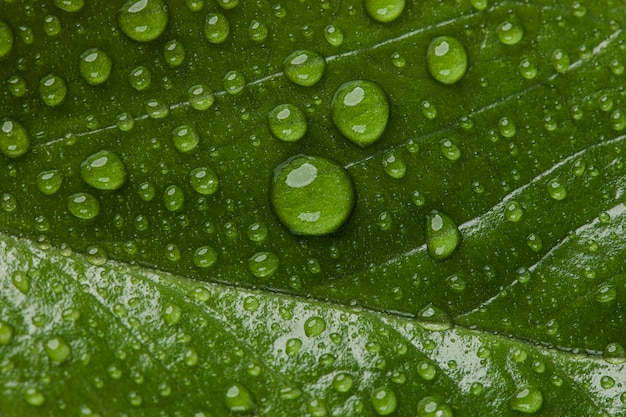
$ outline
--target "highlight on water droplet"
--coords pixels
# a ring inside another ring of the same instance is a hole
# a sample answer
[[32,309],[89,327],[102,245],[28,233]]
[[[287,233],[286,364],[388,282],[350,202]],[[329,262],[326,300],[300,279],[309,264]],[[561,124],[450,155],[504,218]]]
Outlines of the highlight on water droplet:
[[334,124],[345,137],[357,145],[362,147],[370,145],[380,138],[386,129],[389,118],[390,108],[388,100],[383,90],[374,82],[363,80],[354,80],[342,84],[336,91],[331,104],[331,116]]
[[247,413],[252,411],[257,407],[250,391],[244,386],[238,383],[233,383],[226,389],[225,398],[226,407],[232,412],[237,413]]
[[455,38],[448,36],[443,36],[433,39],[429,45],[426,56],[428,69],[431,76],[440,83],[448,85],[458,82],[464,75],[467,69],[468,63],[468,59],[466,51],[463,45]]
[[127,176],[126,167],[121,158],[112,152],[106,150],[102,150],[87,157],[81,164],[80,169],[82,179],[89,185],[97,189],[104,190],[114,190],[120,188],[125,184]]
[[112,62],[109,56],[104,52],[97,48],[89,48],[80,55],[79,68],[81,74],[85,81],[91,85],[98,85],[107,81],[111,73],[112,67]]
[[389,415],[396,411],[398,405],[398,401],[397,397],[395,393],[391,388],[387,387],[381,387],[374,390],[371,395],[370,399],[372,406],[377,414],[381,416]]
[[298,85],[308,87],[315,85],[322,77],[325,71],[326,66],[326,62],[324,58],[316,52],[308,50],[296,50],[288,55],[283,62],[283,71],[286,77],[292,82]]
[[254,276],[258,278],[262,278],[270,276],[274,274],[278,269],[280,262],[278,257],[274,253],[265,251],[266,252],[258,252],[254,254],[249,258],[248,263],[248,267],[250,271]]
[[0,152],[9,158],[16,158],[25,154],[30,149],[30,137],[25,127],[19,122],[9,119],[5,119],[0,122]]
[[306,115],[297,106],[290,104],[283,104],[277,106],[268,113],[268,121],[271,132],[277,138],[286,142],[294,142],[300,140],[306,133],[308,126]]
[[148,42],[156,39],[165,31],[169,18],[169,13],[167,5],[163,0],[128,0],[121,8],[118,13],[118,24],[123,33],[133,40],[141,42]]
[[289,159],[276,167],[270,188],[270,201],[275,212],[280,221],[294,234],[307,235],[325,235],[335,231],[346,222],[353,210],[356,199],[354,185],[346,170],[334,161],[316,156],[298,155]]
[[536,413],[541,407],[543,403],[543,396],[540,390],[531,386],[526,386],[517,390],[509,401],[510,408],[513,410],[529,414]]
[[403,12],[406,2],[405,0],[365,0],[364,3],[365,9],[368,15],[374,20],[381,23],[387,23],[396,20]]
[[433,259],[440,260],[446,259],[453,253],[460,243],[462,238],[461,234],[456,224],[448,214],[434,210],[426,216],[426,243],[429,254]]
[[62,103],[66,96],[67,92],[67,85],[63,79],[53,74],[49,74],[41,79],[39,85],[39,89],[41,100],[48,106],[53,107]]

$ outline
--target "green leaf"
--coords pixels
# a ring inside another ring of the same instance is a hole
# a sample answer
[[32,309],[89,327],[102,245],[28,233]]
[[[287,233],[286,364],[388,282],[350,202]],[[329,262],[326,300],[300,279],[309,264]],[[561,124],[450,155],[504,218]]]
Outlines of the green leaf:
[[626,412],[624,295],[626,290],[625,190],[624,1],[564,2],[403,1],[398,0],[267,2],[157,0],[118,2],[56,1],[36,3],[0,2],[0,65],[5,83],[0,95],[0,288],[0,414],[10,415],[224,415],[230,413],[262,415],[521,415],[619,415]]

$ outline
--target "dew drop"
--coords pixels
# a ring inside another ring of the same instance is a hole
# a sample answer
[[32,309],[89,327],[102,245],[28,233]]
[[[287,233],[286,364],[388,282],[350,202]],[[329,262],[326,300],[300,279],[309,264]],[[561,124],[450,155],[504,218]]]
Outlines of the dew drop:
[[64,11],[69,12],[76,12],[81,10],[84,6],[86,0],[54,0],[54,5]]
[[134,118],[128,113],[122,113],[117,116],[116,117],[116,124],[118,128],[119,129],[124,132],[127,132],[133,129],[135,124]]
[[[52,37],[57,35],[61,32],[62,28],[61,21],[57,16],[52,15],[48,15],[44,17],[43,26],[44,31],[46,35]],[[1,57],[1,51],[0,54]]]
[[105,264],[108,260],[108,256],[106,252],[102,247],[96,245],[88,247],[85,251],[85,259],[93,265],[97,266],[101,266]]
[[276,272],[280,264],[279,259],[274,253],[270,252],[257,252],[249,258],[248,263],[248,267],[250,271],[255,277],[260,278],[270,276]]
[[564,50],[558,49],[553,52],[552,57],[552,63],[553,67],[557,73],[562,73],[568,70],[570,66],[570,59],[568,54]]
[[169,114],[169,107],[165,104],[155,99],[148,99],[145,104],[145,108],[146,112],[150,118],[155,119],[161,119],[167,117]]
[[47,355],[53,362],[60,363],[64,362],[68,359],[71,354],[71,348],[64,339],[59,337],[55,337],[48,340],[44,343],[44,349]]
[[191,106],[196,110],[203,111],[208,109],[211,107],[215,100],[213,92],[203,85],[193,85],[188,91],[188,99]]
[[505,206],[505,216],[508,221],[513,222],[518,222],[522,218],[524,211],[522,207],[519,203],[515,201],[510,201]]
[[395,392],[391,389],[387,387],[381,387],[374,390],[371,395],[370,399],[372,406],[377,414],[383,416],[391,414],[396,411],[398,405],[398,401]]
[[301,155],[297,155],[280,164],[275,170],[270,190],[270,200],[273,208],[280,221],[294,234],[311,235],[322,235],[332,233],[345,223],[352,212],[355,204],[355,190],[351,179],[345,169],[335,162],[322,157]]
[[431,305],[428,305],[419,311],[416,316],[416,320],[419,325],[427,330],[436,331],[440,331],[447,330],[453,327],[452,320],[448,313],[438,308]]
[[200,137],[196,130],[192,127],[186,125],[182,125],[173,130],[172,135],[172,140],[176,148],[179,152],[184,154],[191,152],[195,150],[200,141]]
[[148,42],[156,39],[164,32],[168,23],[169,17],[168,7],[163,0],[128,0],[118,12],[118,24],[123,33],[133,40],[140,42]]
[[523,37],[524,32],[522,26],[515,22],[509,21],[505,21],[498,25],[496,32],[500,42],[506,45],[514,45],[520,42]]
[[395,179],[399,179],[403,178],[406,174],[407,168],[405,161],[397,151],[391,151],[384,154],[382,162],[383,168],[386,174]]
[[324,402],[316,398],[315,398],[307,402],[307,411],[311,417],[323,417],[327,416],[327,410],[326,406]]
[[193,257],[194,265],[200,268],[208,268],[212,266],[217,262],[218,254],[214,248],[210,246],[201,246],[195,250]]
[[298,85],[308,87],[312,86],[320,80],[324,74],[326,66],[326,62],[322,56],[315,52],[308,50],[296,50],[287,56],[283,63],[283,71],[286,77],[292,82]]
[[266,40],[269,33],[269,29],[267,25],[257,20],[253,20],[250,24],[248,28],[248,37],[251,41],[255,42],[260,43]]
[[512,138],[516,133],[516,126],[514,122],[510,118],[506,117],[502,117],[498,123],[498,129],[501,135],[506,138]]
[[0,59],[8,55],[12,49],[15,40],[13,32],[10,26],[5,22],[0,20]]
[[306,133],[308,126],[306,116],[303,111],[296,106],[291,104],[283,104],[277,106],[269,112],[268,117],[269,126],[272,133],[277,138],[286,142],[294,142],[300,140]]
[[535,252],[540,252],[543,247],[543,245],[541,236],[535,233],[531,233],[528,237],[527,240],[527,245]]
[[30,405],[35,406],[41,406],[45,401],[45,397],[40,391],[35,388],[27,388],[24,394],[24,398],[26,402]]
[[302,340],[298,338],[292,338],[286,341],[285,352],[288,356],[293,356],[297,355],[302,345]]
[[342,393],[349,392],[353,384],[353,378],[347,373],[343,372],[336,375],[333,379],[333,386],[336,391]]
[[269,231],[267,226],[263,223],[256,222],[252,224],[247,228],[247,235],[249,239],[254,242],[261,242],[265,240],[267,236]]
[[444,157],[451,161],[456,161],[462,156],[462,152],[460,148],[451,140],[447,138],[443,138],[445,139],[440,140],[439,144],[440,150]]
[[481,11],[487,8],[488,4],[488,0],[470,0],[471,3],[473,7],[477,10]]
[[625,68],[624,64],[620,61],[616,59],[609,64],[610,69],[613,74],[618,76],[623,74],[625,69]]
[[0,320],[0,346],[5,346],[9,344],[13,338],[14,330],[13,326],[12,326],[8,323],[2,320]]
[[182,209],[184,203],[185,197],[184,192],[180,186],[174,185],[170,185],[165,188],[163,195],[163,201],[165,206],[168,210],[173,212]]
[[334,95],[331,106],[331,115],[334,124],[343,135],[357,145],[362,147],[372,144],[381,137],[388,123],[390,108],[386,95],[378,85],[370,81],[362,80],[354,80],[341,85]]
[[596,290],[595,295],[595,300],[599,303],[604,305],[608,305],[612,303],[616,300],[617,296],[617,290],[615,286],[611,284],[604,284]]
[[170,243],[166,245],[165,250],[165,258],[169,260],[169,261],[176,262],[180,260],[181,253],[179,247],[172,243]]
[[14,75],[7,80],[7,87],[9,91],[13,96],[17,98],[22,97],[26,94],[27,90],[27,85],[25,79],[18,75]]
[[226,10],[229,10],[234,8],[239,4],[240,0],[216,0],[217,4],[222,8]]
[[517,390],[509,402],[510,408],[513,410],[529,414],[537,412],[541,408],[543,401],[543,396],[540,390],[531,386],[527,386]]
[[21,271],[15,271],[12,275],[12,282],[16,289],[18,289],[21,293],[25,295],[29,292],[30,288],[30,277],[25,273]]
[[71,214],[80,219],[88,220],[97,216],[100,211],[100,204],[96,197],[87,193],[77,193],[68,197],[67,204],[68,209]]
[[523,59],[522,59],[518,67],[520,74],[526,79],[530,80],[535,78],[537,74],[537,69],[534,63],[532,63],[529,59],[525,58]]
[[81,178],[89,185],[97,189],[104,190],[114,190],[120,188],[125,184],[127,177],[126,166],[116,154],[106,150],[103,150],[91,155],[82,162],[80,167],[81,171]]
[[132,87],[138,91],[142,91],[146,89],[150,86],[152,78],[152,74],[146,67],[142,66],[138,66],[130,72],[129,77],[129,82]]
[[197,365],[199,360],[199,356],[197,352],[194,348],[188,348],[183,354],[183,361],[186,366],[193,367]]
[[610,117],[611,125],[612,129],[616,131],[621,131],[625,129],[626,127],[626,114],[623,110],[619,109],[614,111],[613,111]]
[[326,323],[323,318],[314,316],[307,319],[304,324],[304,332],[307,337],[314,337],[318,336],[323,333],[326,328]]
[[50,74],[40,79],[39,90],[42,101],[48,106],[53,107],[62,103],[66,96],[67,92],[67,87],[65,81],[61,78],[52,74]]
[[217,44],[221,44],[227,39],[230,32],[230,23],[228,19],[223,15],[218,13],[208,13],[205,19],[204,26],[204,33],[205,37],[210,43]]
[[437,373],[437,368],[432,363],[425,361],[420,361],[417,366],[417,371],[419,376],[423,379],[427,381],[433,380]]
[[0,124],[0,152],[10,158],[16,158],[25,154],[30,147],[30,138],[28,133],[24,126],[20,123],[10,119],[4,119]]
[[421,110],[423,114],[427,119],[432,120],[436,118],[437,116],[437,109],[433,104],[426,100],[424,100],[420,105]]
[[600,384],[603,389],[612,389],[615,385],[615,380],[611,377],[607,375],[605,375],[600,378]]
[[[606,345],[603,351],[603,358],[607,363],[614,364],[621,364],[626,362],[626,349],[618,343],[614,342]],[[0,325],[0,334],[1,332],[1,323]]]
[[466,71],[468,63],[467,54],[462,44],[455,38],[447,36],[443,36],[433,39],[429,45],[427,52],[427,64],[430,75],[437,81],[443,84],[452,84],[458,82],[464,75]]
[[444,402],[440,398],[432,396],[428,396],[421,399],[418,404],[417,411],[417,417],[453,417],[453,412],[449,405]]
[[97,48],[91,48],[86,50],[80,55],[79,68],[81,74],[85,81],[91,85],[98,85],[107,81],[111,73],[112,67],[112,62],[109,55]]
[[171,40],[164,45],[164,59],[168,66],[172,67],[176,67],[180,65],[184,62],[185,56],[185,49],[182,43],[177,40]]
[[567,196],[567,191],[565,187],[560,180],[556,179],[552,179],[548,184],[548,191],[551,198],[558,201],[564,200]]
[[169,325],[172,326],[176,324],[181,320],[182,314],[181,309],[177,305],[169,304],[163,310],[162,316],[164,321]]
[[239,71],[228,71],[225,75],[222,81],[224,89],[228,94],[233,95],[237,95],[241,93],[246,85],[246,79],[243,73]]
[[326,40],[331,46],[338,47],[342,45],[344,40],[344,35],[343,31],[339,28],[333,25],[327,25],[324,29],[324,36]]
[[467,285],[465,281],[460,275],[455,274],[446,278],[446,282],[450,288],[457,292],[462,292],[466,289]]
[[198,193],[202,195],[211,195],[218,191],[219,185],[219,179],[215,171],[210,168],[206,167],[200,167],[193,169],[190,173],[190,183],[193,189]]
[[239,383],[235,383],[226,388],[225,401],[226,405],[231,412],[238,413],[246,413],[250,412],[256,408],[256,405],[252,396],[252,395],[248,389]]
[[400,16],[404,9],[406,1],[404,0],[365,0],[364,3],[365,9],[368,15],[374,20],[381,23],[386,23],[394,21]]
[[462,238],[461,234],[456,224],[449,215],[433,209],[426,217],[426,243],[428,251],[431,257],[437,260],[441,260],[445,259],[451,255],[460,243]]

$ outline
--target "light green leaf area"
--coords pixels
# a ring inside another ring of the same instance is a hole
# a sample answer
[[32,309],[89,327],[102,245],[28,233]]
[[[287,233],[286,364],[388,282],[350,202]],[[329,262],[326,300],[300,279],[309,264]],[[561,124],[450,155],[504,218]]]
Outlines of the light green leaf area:
[[577,1],[296,0],[281,3],[230,0],[0,1],[0,415],[202,415],[333,416],[626,415],[626,206],[625,1]]

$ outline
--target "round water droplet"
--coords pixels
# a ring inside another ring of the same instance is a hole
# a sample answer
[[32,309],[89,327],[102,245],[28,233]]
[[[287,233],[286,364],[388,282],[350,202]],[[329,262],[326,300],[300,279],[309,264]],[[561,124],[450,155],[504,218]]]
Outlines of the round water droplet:
[[255,42],[260,43],[266,40],[269,33],[269,29],[267,25],[257,20],[253,20],[250,24],[248,28],[248,36],[251,41]]
[[430,75],[436,80],[443,84],[452,84],[458,82],[464,75],[466,71],[468,63],[468,58],[464,47],[457,39],[447,36],[441,36],[432,40],[428,48],[427,55],[427,64]]
[[554,179],[548,183],[548,191],[551,198],[558,201],[564,200],[567,196],[567,191],[565,187],[561,181],[557,179]]
[[307,411],[311,417],[326,417],[328,413],[326,406],[324,402],[315,398],[307,402]]
[[218,13],[208,13],[205,19],[204,26],[204,35],[208,41],[214,44],[220,44],[224,42],[227,38],[230,32],[230,23],[228,19],[223,15]]
[[146,67],[142,66],[139,66],[130,72],[129,77],[129,82],[132,87],[138,91],[142,91],[146,89],[150,86],[152,75],[150,71]]
[[421,399],[418,404],[417,411],[417,417],[453,417],[453,412],[450,406],[441,399],[437,397],[433,396],[428,396]]
[[222,80],[225,91],[229,94],[233,95],[237,95],[242,92],[246,85],[246,79],[243,73],[239,71],[228,71]]
[[30,277],[25,273],[21,271],[15,271],[12,275],[11,279],[13,284],[21,293],[25,295],[29,292],[30,288]]
[[5,119],[0,122],[0,152],[10,158],[16,158],[26,153],[30,147],[30,138],[28,133],[24,126],[18,122],[10,119]]
[[176,67],[182,64],[185,58],[185,49],[181,42],[175,40],[171,40],[165,44],[164,49],[164,58],[166,63],[171,67]]
[[302,340],[298,338],[292,338],[286,341],[285,352],[288,356],[293,356],[297,355],[302,345]]
[[522,26],[515,22],[509,21],[503,21],[497,28],[497,35],[500,41],[501,42],[506,45],[514,45],[521,41],[523,37],[524,32]]
[[531,233],[528,237],[527,240],[527,245],[535,252],[540,252],[543,246],[541,236],[535,233]]
[[320,55],[315,52],[307,50],[296,50],[287,56],[283,63],[283,71],[286,77],[292,82],[298,85],[308,87],[317,83],[322,77],[325,71],[326,65],[325,59]]
[[337,47],[341,46],[344,40],[344,35],[343,31],[339,28],[333,25],[327,25],[324,29],[324,36],[327,42],[332,46]]
[[185,198],[184,191],[179,186],[175,185],[169,185],[165,190],[163,196],[163,201],[166,208],[170,211],[176,211],[180,210],[183,206]]
[[467,285],[464,279],[460,276],[456,274],[454,274],[446,278],[446,282],[451,289],[458,292],[462,292],[466,289]]
[[416,316],[416,320],[419,325],[427,330],[436,331],[440,331],[447,330],[453,327],[453,323],[449,314],[437,307],[429,305],[419,311]]
[[122,131],[127,132],[133,129],[135,124],[135,122],[131,114],[126,113],[122,113],[117,116],[116,117],[116,124],[118,128]]
[[515,136],[516,132],[516,126],[514,122],[510,118],[506,117],[502,117],[498,123],[498,129],[501,135],[506,138],[511,138]]
[[344,393],[348,392],[351,388],[353,384],[353,378],[347,373],[343,372],[336,375],[333,380],[333,386],[337,392]]
[[372,406],[377,414],[383,416],[391,414],[396,411],[398,405],[398,401],[395,392],[391,389],[387,387],[380,387],[373,391],[370,399]]
[[59,8],[65,11],[70,12],[76,12],[81,10],[84,6],[86,0],[54,0],[54,5]]
[[44,343],[44,349],[49,358],[53,361],[59,363],[65,362],[71,354],[71,348],[64,339],[59,337],[55,337],[48,340]]
[[356,80],[345,83],[339,87],[333,98],[331,106],[331,114],[333,122],[341,133],[355,144],[363,147],[373,143],[381,137],[388,123],[390,108],[386,95],[378,85],[370,81]]
[[605,375],[600,378],[600,384],[603,389],[612,389],[615,385],[615,380],[611,377],[607,375]]
[[252,396],[252,395],[248,389],[239,383],[235,383],[226,388],[225,402],[230,411],[236,413],[246,413],[250,412],[256,408],[256,405]]
[[191,152],[195,150],[200,141],[200,137],[194,128],[186,125],[183,125],[176,128],[172,133],[172,140],[177,150],[182,153],[187,153]]
[[176,262],[180,260],[181,252],[178,246],[172,243],[170,243],[166,245],[165,250],[165,256],[169,261]]
[[313,235],[322,235],[334,232],[345,223],[352,212],[356,201],[354,186],[347,172],[336,162],[323,158],[315,156],[298,155],[287,160],[276,168],[270,189],[270,200],[273,208],[280,221],[294,234]]
[[196,110],[203,111],[208,109],[211,107],[215,100],[213,92],[203,85],[193,85],[188,91],[188,99],[191,106]]
[[133,40],[141,42],[148,42],[157,38],[165,31],[169,17],[168,7],[163,0],[128,0],[118,12],[118,23],[123,33]]
[[7,87],[9,91],[13,96],[17,98],[22,97],[26,94],[27,88],[26,81],[20,76],[15,75],[11,77],[7,80]]
[[210,246],[201,246],[195,250],[193,258],[194,265],[200,268],[208,268],[212,266],[217,262],[218,254],[214,248]]
[[61,31],[62,27],[60,19],[56,16],[52,15],[48,15],[44,17],[43,25],[44,31],[48,36],[54,36],[58,35]]
[[14,42],[14,35],[12,31],[10,26],[5,22],[0,20],[0,58],[7,56],[12,49]]
[[365,0],[364,3],[365,9],[368,15],[374,20],[381,23],[387,23],[396,20],[401,14],[405,6],[405,0]]
[[595,299],[598,303],[606,305],[613,303],[617,297],[617,290],[615,286],[611,284],[604,284],[596,290],[595,295]]
[[385,154],[382,161],[384,171],[391,177],[397,179],[403,178],[406,174],[407,168],[405,161],[397,151],[392,151]]
[[250,271],[255,277],[260,278],[270,276],[276,272],[280,264],[279,259],[274,253],[270,252],[258,252],[248,259],[248,267]]
[[181,309],[177,305],[169,304],[163,309],[162,316],[164,321],[169,325],[174,325],[178,323],[182,317],[182,313]]
[[537,69],[535,65],[530,60],[525,58],[520,62],[519,67],[518,66],[521,75],[525,78],[530,80],[535,78],[537,74]]
[[212,195],[218,190],[219,186],[219,179],[217,175],[211,168],[205,167],[199,167],[194,169],[190,173],[190,182],[193,189],[200,194],[205,195]]
[[24,400],[29,404],[33,406],[41,406],[45,401],[45,397],[40,391],[35,388],[27,388],[24,394]]
[[11,341],[13,337],[14,332],[14,328],[8,323],[2,320],[0,320],[0,346],[4,346],[8,345]]
[[488,0],[470,0],[471,3],[473,7],[477,10],[481,11],[487,8],[488,4]]
[[126,166],[116,154],[106,150],[102,150],[86,158],[81,164],[81,177],[87,184],[97,189],[106,190],[114,190],[120,188],[125,184],[127,176]]
[[[245,311],[253,312],[257,311],[260,306],[259,300],[255,297],[253,296],[249,296],[244,299],[243,307],[244,306]],[[289,342],[286,344],[289,345]]]
[[314,316],[307,319],[304,324],[304,332],[307,337],[314,337],[318,336],[325,331],[326,327],[326,323],[323,318]]
[[451,255],[460,243],[462,238],[461,234],[455,222],[447,214],[434,210],[426,216],[426,244],[430,256],[437,260],[441,260],[445,259]]
[[424,361],[418,362],[417,369],[418,375],[423,379],[427,381],[433,380],[437,373],[437,368],[432,363]]
[[437,114],[437,110],[435,106],[427,100],[423,100],[420,106],[422,112],[427,119],[432,120],[436,118]]
[[520,204],[515,201],[510,201],[505,206],[505,216],[508,221],[514,222],[518,222],[522,218],[524,211]]
[[557,73],[562,73],[568,70],[570,66],[570,59],[568,54],[564,50],[558,49],[553,52],[552,58],[552,63],[554,68]]
[[216,0],[217,4],[221,7],[226,10],[229,10],[234,8],[239,4],[240,0]]
[[256,222],[250,225],[247,229],[247,235],[250,240],[256,242],[261,242],[265,240],[267,236],[269,231],[267,226],[263,223]]
[[626,362],[626,350],[623,346],[618,343],[610,343],[604,348],[603,353],[603,358],[607,363],[614,364],[621,364]]
[[616,131],[621,131],[625,129],[626,127],[626,112],[620,109],[614,110],[610,117],[611,125],[612,129]]
[[104,52],[97,48],[90,48],[83,52],[80,56],[79,66],[80,72],[85,81],[91,85],[98,85],[107,81],[111,73],[112,67],[112,62],[109,56]]
[[96,217],[100,211],[100,203],[93,195],[86,193],[77,193],[68,197],[67,204],[68,209],[71,214],[78,218],[87,220]]
[[277,106],[269,112],[268,117],[269,126],[271,131],[275,137],[286,142],[293,142],[301,139],[305,134],[308,128],[306,116],[303,111],[296,106],[291,104],[284,104]]
[[447,138],[443,138],[439,143],[441,152],[445,157],[451,161],[456,161],[462,156],[462,152],[460,148],[451,140]]
[[61,78],[52,74],[50,74],[40,79],[39,90],[42,101],[48,106],[53,107],[62,103],[67,93],[67,87],[65,81]]
[[509,403],[511,409],[525,413],[535,413],[540,409],[543,403],[543,396],[540,390],[531,386],[527,386],[517,390],[516,392],[510,400]]
[[143,201],[151,201],[154,197],[156,193],[156,188],[152,183],[148,182],[144,182],[139,185],[138,193],[140,197]]
[[167,117],[169,114],[169,107],[165,104],[155,99],[149,99],[145,104],[145,108],[146,112],[150,118],[157,119],[161,119]]

